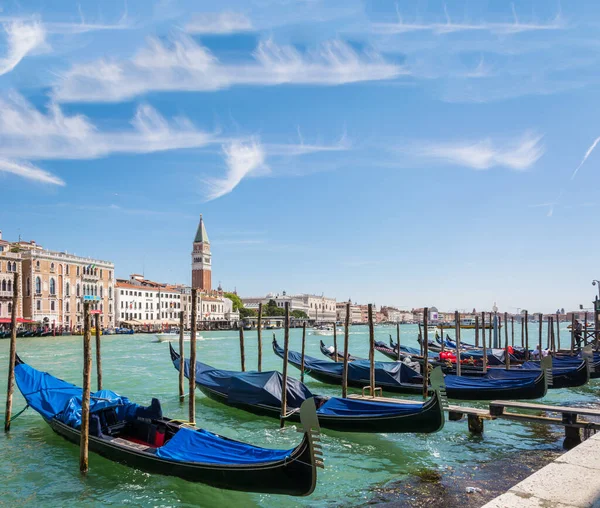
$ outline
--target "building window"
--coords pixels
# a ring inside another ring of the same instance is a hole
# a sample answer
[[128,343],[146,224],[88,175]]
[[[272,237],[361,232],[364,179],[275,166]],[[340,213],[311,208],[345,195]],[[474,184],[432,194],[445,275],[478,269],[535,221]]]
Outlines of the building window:
[[29,296],[31,295],[31,289],[30,278],[28,277],[26,281],[26,295]]
[[40,261],[38,261],[40,260],[36,261],[36,270],[38,270],[39,272],[40,268]]
[[80,286],[78,283],[76,286],[76,296],[79,297],[80,295]]
[[66,275],[69,275],[70,273],[70,266],[71,265],[67,264],[65,266],[65,271]]
[[8,280],[7,285],[7,291],[12,292],[12,281],[10,280]]
[[41,302],[42,301],[38,300],[36,302],[36,309],[37,311],[41,311]]
[[36,294],[41,294],[41,278],[36,276],[35,287]]
[[10,301],[8,304],[8,311],[9,315],[12,315],[12,304]]
[[76,271],[76,275],[79,276],[80,276],[80,266],[77,266]]
[[65,304],[65,309],[67,313],[70,311],[70,305],[68,301]]
[[56,283],[54,278],[51,278],[49,288],[50,286],[50,293],[51,295],[55,295],[56,293]]
[[52,301],[50,303],[50,309],[53,313],[55,310],[55,303],[56,302]]
[[100,269],[100,278],[104,277],[103,276],[103,271],[104,270]]
[[109,287],[109,299],[112,299],[112,287]]
[[7,291],[7,281],[5,280],[2,281],[2,285],[1,287],[2,291]]
[[53,263],[51,263],[50,267],[50,271],[54,272],[55,270],[55,264]]
[[65,292],[65,296],[68,297],[70,296],[70,286],[69,282],[66,283]]

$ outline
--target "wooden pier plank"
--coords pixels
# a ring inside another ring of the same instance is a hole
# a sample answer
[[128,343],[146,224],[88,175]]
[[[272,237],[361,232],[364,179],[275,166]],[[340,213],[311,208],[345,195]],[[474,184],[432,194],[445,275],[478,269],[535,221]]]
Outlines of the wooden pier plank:
[[596,416],[600,417],[600,409],[595,409],[582,407],[578,407],[556,406],[533,403],[506,401],[497,401],[499,400],[490,402],[490,406],[501,407],[516,409],[536,410],[550,412],[577,414],[587,416]]

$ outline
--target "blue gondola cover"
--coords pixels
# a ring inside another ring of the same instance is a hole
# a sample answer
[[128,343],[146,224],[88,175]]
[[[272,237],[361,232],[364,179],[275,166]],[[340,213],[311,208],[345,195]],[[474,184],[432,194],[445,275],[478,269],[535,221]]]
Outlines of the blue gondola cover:
[[193,462],[213,464],[257,464],[282,460],[290,456],[294,449],[283,450],[262,448],[239,442],[226,439],[204,430],[194,430],[182,427],[167,444],[157,449],[156,455],[164,459],[180,462]]

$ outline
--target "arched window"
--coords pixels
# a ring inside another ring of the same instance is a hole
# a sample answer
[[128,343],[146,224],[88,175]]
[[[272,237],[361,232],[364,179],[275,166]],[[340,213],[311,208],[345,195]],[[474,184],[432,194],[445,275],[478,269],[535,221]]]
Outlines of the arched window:
[[53,263],[51,263],[50,268],[51,271],[54,271],[55,269],[55,264]]
[[112,287],[109,287],[109,299],[112,299]]
[[29,296],[31,295],[31,287],[30,278],[28,277],[26,281],[26,295]]
[[36,302],[36,309],[37,311],[41,311],[41,302],[42,301],[38,300]]
[[50,286],[50,293],[51,295],[55,295],[56,293],[56,283],[54,278],[51,278],[49,288]]
[[67,301],[65,304],[65,309],[67,313],[70,311],[70,303]]
[[68,282],[66,283],[65,292],[65,296],[69,297],[70,295],[70,283]]
[[41,282],[41,278],[36,276],[35,287],[36,294],[41,294],[42,290],[41,289],[42,287]]
[[40,260],[36,261],[36,269],[39,270],[40,268],[40,261],[38,261]]
[[104,287],[100,286],[99,296],[102,298],[103,298],[103,288]]
[[12,281],[10,280],[8,280],[7,285],[7,291],[12,292]]
[[55,310],[55,301],[51,301],[50,304],[50,309],[53,313]]
[[10,301],[8,304],[8,311],[9,315],[12,315],[12,304]]
[[7,291],[7,282],[8,281],[4,280],[2,282],[2,291]]
[[80,286],[78,283],[76,286],[76,296],[79,297],[80,295]]

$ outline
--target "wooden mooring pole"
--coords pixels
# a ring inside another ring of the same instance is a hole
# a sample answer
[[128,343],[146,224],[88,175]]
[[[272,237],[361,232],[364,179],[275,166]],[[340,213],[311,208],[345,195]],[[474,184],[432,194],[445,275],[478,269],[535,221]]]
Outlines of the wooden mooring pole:
[[262,303],[259,303],[258,312],[257,326],[258,356],[258,363],[257,368],[258,372],[262,372]]
[[511,345],[514,349],[515,343],[515,339],[514,320],[514,316],[515,315],[511,316]]
[[440,329],[441,339],[441,352],[444,352],[445,350],[445,344],[444,329],[442,324]]
[[398,323],[396,323],[397,341],[397,361],[400,361],[401,359],[400,348],[400,324]]
[[240,351],[241,371],[245,373],[245,356],[244,337],[244,333],[243,326],[239,325],[239,333]]
[[369,334],[369,349],[370,371],[370,385],[369,383],[371,397],[375,397],[375,377],[374,354],[374,333],[373,310],[373,306],[370,302],[368,305],[368,312]]
[[9,360],[8,375],[7,394],[5,416],[5,422],[4,429],[6,433],[10,431],[12,411],[12,402],[14,387],[14,372],[16,360],[17,317],[18,307],[19,274],[17,271],[14,275],[13,284],[13,293],[11,315],[11,330],[10,345]]
[[188,379],[189,377],[189,399],[188,404],[189,416],[189,422],[193,425],[195,425],[195,403],[196,371],[196,347],[197,325],[197,308],[198,304],[197,289],[193,288],[192,291],[192,302],[191,325],[190,350],[190,357]]
[[571,327],[571,354],[574,354],[575,344],[575,314],[576,313],[572,312]]
[[81,416],[80,439],[80,472],[86,474],[89,468],[88,459],[89,431],[90,407],[91,375],[92,366],[91,347],[91,323],[90,306],[91,302],[84,300],[84,323],[83,346],[83,382],[82,393]]
[[524,320],[525,334],[525,360],[529,362],[530,356],[529,346],[528,325],[528,312],[529,311],[525,310]]
[[506,311],[504,314],[505,342],[505,366],[506,370],[510,370],[510,356],[509,352],[508,331],[508,315]]
[[285,301],[285,313],[284,336],[284,351],[282,385],[282,403],[280,419],[280,428],[283,428],[285,424],[285,419],[287,411],[287,388],[288,366],[289,342],[289,301]]
[[539,321],[539,339],[538,343],[539,351],[539,359],[541,362],[542,356],[542,347],[543,347],[542,343],[543,323],[543,314],[539,313],[538,317]]
[[460,316],[458,311],[455,311],[455,335],[456,357],[456,375],[461,377],[461,370],[460,339]]
[[479,318],[476,314],[475,319],[475,347],[478,348],[479,346]]
[[420,354],[422,358],[423,356],[423,335],[422,330],[421,323],[418,323],[419,334],[418,339],[420,346]]
[[97,378],[97,390],[102,390],[102,374],[101,351],[101,339],[100,318],[100,314],[95,314],[95,338],[96,356]]
[[344,332],[344,353],[343,364],[342,387],[342,397],[345,398],[347,397],[348,379],[348,361],[349,337],[350,315],[350,304],[349,301],[346,305],[345,327]]
[[429,368],[428,355],[428,309],[426,306],[423,310],[423,318],[424,334],[425,338],[423,342],[424,355],[423,358],[423,370],[422,374],[423,382],[423,399],[426,400],[428,395],[428,383],[429,379],[428,372]]
[[491,312],[489,314],[489,327],[488,342],[488,346],[493,349],[494,345],[492,341],[492,331],[494,327],[493,316]]
[[185,396],[184,387],[184,333],[185,331],[184,314],[183,310],[180,314],[179,343],[179,352],[180,356],[179,363],[179,396],[180,402],[183,402]]
[[584,312],[585,313],[584,318],[584,325],[582,335],[582,343],[581,341],[578,348],[581,352],[581,348],[586,346],[586,342],[587,338],[586,339],[586,334],[588,330],[588,314],[586,309]]
[[557,311],[556,318],[556,335],[557,347],[557,351],[560,351],[561,347],[560,342],[560,316],[558,312]]
[[302,335],[301,356],[301,382],[304,382],[304,375],[305,355],[306,333],[306,321],[303,322]]
[[338,363],[337,343],[337,324],[338,323],[334,322],[333,327],[333,335],[334,355],[334,362]]
[[482,355],[483,372],[485,373],[487,370],[487,353],[486,349],[485,330],[485,312],[481,311],[481,323],[482,339],[483,357]]

